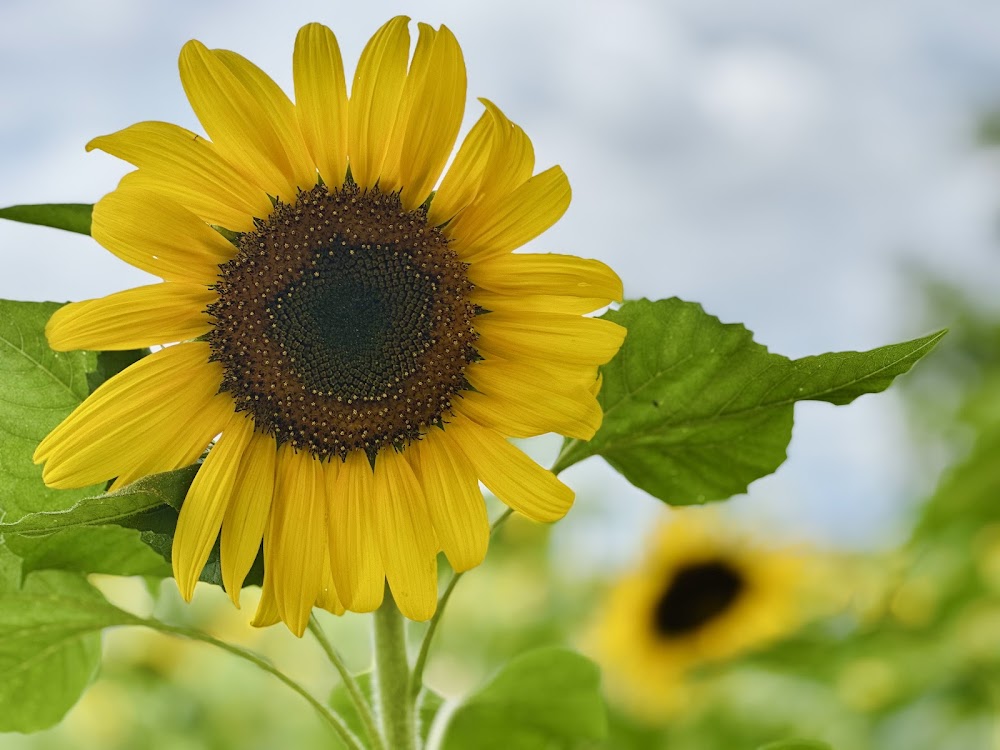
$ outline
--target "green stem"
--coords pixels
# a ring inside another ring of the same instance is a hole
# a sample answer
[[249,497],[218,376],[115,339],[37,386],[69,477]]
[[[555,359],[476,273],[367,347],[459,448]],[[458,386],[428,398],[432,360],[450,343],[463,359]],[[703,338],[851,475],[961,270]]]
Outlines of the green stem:
[[566,457],[581,441],[578,439],[570,439],[565,441],[555,461],[550,470],[557,475],[562,471],[574,464],[576,460],[564,463]]
[[416,729],[413,703],[408,694],[409,670],[403,617],[397,607],[387,585],[383,603],[374,614],[374,633],[376,672],[376,691],[381,716],[383,733],[388,747],[392,750],[416,750]]
[[309,621],[308,628],[319,644],[338,673],[348,693],[354,707],[363,725],[372,750],[385,750],[385,744],[378,728],[371,706],[362,691],[357,681],[348,669],[341,655],[330,642],[316,617],[312,614]]
[[329,724],[348,750],[364,750],[362,744],[344,722],[342,718],[308,692],[304,687],[286,675],[260,655],[235,645],[220,640],[200,631],[167,624],[154,619],[142,619],[137,623],[158,631],[210,644],[251,663],[274,676],[309,702],[321,717]]
[[[411,700],[415,701],[423,685],[422,679],[431,644],[446,606],[458,582],[464,576],[464,572],[453,574],[439,601],[438,605],[423,639],[410,679],[408,691]],[[509,508],[491,524],[490,535],[492,536],[496,531],[512,514],[513,510]]]

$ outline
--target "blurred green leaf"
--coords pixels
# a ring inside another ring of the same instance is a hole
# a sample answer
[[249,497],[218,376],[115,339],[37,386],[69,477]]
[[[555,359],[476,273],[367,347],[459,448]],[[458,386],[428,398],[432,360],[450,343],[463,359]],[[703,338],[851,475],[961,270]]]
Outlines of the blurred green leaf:
[[38,205],[19,205],[0,208],[0,218],[19,222],[46,226],[87,235],[91,234],[91,219],[93,208],[93,204],[40,204]]
[[454,712],[444,734],[441,750],[510,750],[569,750],[606,737],[607,719],[599,688],[600,674],[596,666],[582,655],[560,648],[544,648],[526,653],[510,661],[482,688],[472,694]]
[[54,352],[49,348],[44,335],[45,323],[60,305],[53,303],[18,302],[0,299],[0,518],[9,524],[32,512],[66,509],[84,497],[94,494],[95,488],[72,490],[54,490],[43,486],[41,467],[33,465],[32,454],[40,440],[75,408],[89,393],[87,373],[95,367],[96,357],[92,352]]
[[590,442],[568,440],[553,470],[559,471],[592,455],[599,455],[638,487],[671,504],[692,504],[727,498],[746,490],[749,483],[776,470],[785,459],[792,428],[794,403],[807,399],[845,405],[864,393],[880,392],[931,350],[945,332],[865,352],[831,353],[792,361],[753,341],[751,332],[739,324],[725,324],[704,312],[700,305],[675,299],[656,301],[638,300],[604,316],[630,329],[624,344],[616,358],[602,369],[605,381],[599,398],[606,413],[601,428]]
[[[355,736],[362,738],[366,737],[364,726],[357,714],[350,696],[343,683],[339,683],[333,690],[328,703],[344,720]],[[421,739],[421,746],[425,745],[433,719],[443,703],[443,698],[432,691],[426,689],[422,695],[417,718],[418,724],[418,734]],[[370,671],[356,676],[359,687],[371,706],[373,698],[373,675]],[[336,738],[332,738],[332,745],[336,748],[342,748],[343,744]]]
[[795,739],[773,742],[759,747],[758,750],[832,750],[831,746],[826,743],[814,740],[804,740]]
[[98,671],[101,652],[100,632],[104,627],[139,623],[137,619],[112,605],[80,575],[61,571],[42,571],[27,576],[23,587],[18,588],[0,579],[0,676],[0,731],[32,732],[55,725],[75,703]]

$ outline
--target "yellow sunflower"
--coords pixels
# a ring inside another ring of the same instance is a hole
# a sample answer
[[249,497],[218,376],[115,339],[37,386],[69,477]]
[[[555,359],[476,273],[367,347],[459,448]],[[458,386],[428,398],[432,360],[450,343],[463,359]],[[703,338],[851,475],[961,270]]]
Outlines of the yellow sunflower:
[[696,666],[730,658],[793,630],[801,620],[802,559],[791,552],[762,549],[717,524],[711,524],[684,511],[656,532],[647,557],[638,569],[618,581],[605,602],[587,645],[603,666],[609,691],[634,712],[652,721],[670,715],[683,706],[687,692],[683,679]]
[[622,297],[621,279],[603,263],[567,255],[512,253],[558,221],[570,202],[570,185],[559,166],[535,174],[531,140],[490,101],[446,170],[467,105],[463,52],[449,29],[421,25],[411,60],[408,18],[397,16],[378,30],[361,53],[349,98],[338,43],[329,28],[309,23],[297,35],[293,57],[294,103],[264,72],[236,53],[187,42],[178,60],[183,88],[209,139],[169,123],[142,122],[88,144],[138,167],[93,209],[93,237],[122,260],[162,278],[163,282],[64,306],[46,328],[52,348],[108,350],[164,345],[101,386],[40,444],[35,454],[50,487],[78,487],[114,478],[117,486],[195,462],[210,447],[180,512],[173,548],[173,571],[182,595],[188,600],[219,534],[224,585],[237,605],[245,576],[263,543],[266,573],[255,625],[284,621],[297,635],[304,632],[312,607],[370,612],[380,605],[386,580],[402,612],[416,621],[429,618],[437,605],[436,557],[441,550],[456,570],[480,564],[488,543],[488,524],[479,482],[518,512],[538,521],[558,520],[572,504],[574,492],[506,440],[552,432],[588,440],[600,424],[596,369],[616,353],[625,335],[621,326],[583,315]]

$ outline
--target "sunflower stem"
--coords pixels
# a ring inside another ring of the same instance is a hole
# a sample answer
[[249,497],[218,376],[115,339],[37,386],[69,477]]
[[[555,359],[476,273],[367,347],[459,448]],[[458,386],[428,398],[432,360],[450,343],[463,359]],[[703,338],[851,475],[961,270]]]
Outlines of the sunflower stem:
[[326,636],[317,618],[312,614],[309,621],[308,628],[315,638],[338,673],[357,713],[364,727],[367,738],[370,744],[371,750],[385,750],[385,743],[380,733],[370,704],[361,689],[357,681],[347,667],[342,657]]
[[[446,606],[458,582],[464,575],[465,571],[453,574],[438,603],[437,607],[422,641],[418,656],[411,674],[408,692],[411,700],[416,701],[423,686],[422,677],[433,639]],[[492,536],[496,531],[512,514],[513,510],[508,508],[491,524],[490,535]]]
[[387,585],[382,605],[375,611],[373,619],[374,634],[376,687],[377,701],[382,723],[383,734],[387,746],[393,750],[416,750],[416,731],[414,705],[409,696],[409,670],[404,621]]
[[307,689],[289,677],[259,654],[227,642],[217,639],[206,633],[193,629],[170,625],[154,619],[142,619],[139,624],[154,630],[189,639],[203,642],[214,646],[253,664],[264,671],[274,676],[310,703],[320,716],[333,730],[348,750],[364,750],[364,746],[339,715],[312,695]]

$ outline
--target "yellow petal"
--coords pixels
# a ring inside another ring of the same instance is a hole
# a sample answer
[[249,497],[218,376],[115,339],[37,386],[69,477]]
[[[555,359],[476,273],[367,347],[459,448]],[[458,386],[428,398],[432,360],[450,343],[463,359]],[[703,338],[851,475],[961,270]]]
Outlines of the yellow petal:
[[433,226],[438,226],[449,220],[472,202],[478,194],[493,142],[494,118],[488,110],[480,118],[468,133],[433,198],[428,214],[428,222]]
[[536,369],[525,363],[500,361],[491,359],[475,363],[466,370],[466,377],[477,391],[463,392],[463,398],[455,401],[455,408],[482,424],[517,437],[527,437],[552,432],[583,440],[591,439],[601,424],[603,413],[599,404],[586,387],[551,380],[546,371]]
[[234,231],[247,231],[253,228],[253,217],[264,218],[270,214],[272,207],[264,187],[248,179],[222,156],[210,141],[176,125],[160,122],[141,122],[115,133],[95,138],[87,144],[87,150],[99,149],[133,164],[140,170],[127,178],[131,184],[158,192],[176,201],[208,223],[228,228]]
[[571,506],[574,498],[573,491],[556,478],[554,474],[540,466],[496,432],[458,415],[445,429],[453,435],[455,444],[460,445],[484,485],[501,500],[516,511],[534,520],[546,522],[554,521],[564,516]]
[[217,294],[203,285],[184,282],[165,282],[115,293],[103,298],[69,304],[57,310],[46,324],[46,336],[51,347],[59,352],[77,349],[104,350],[127,350],[192,339],[208,332],[212,328],[211,318],[205,311],[206,307],[217,298]]
[[238,474],[241,462],[253,431],[253,422],[244,415],[236,413],[232,417],[206,458],[191,484],[180,512],[172,547],[172,561],[174,576],[183,599],[190,601],[194,589],[217,538]]
[[389,133],[386,152],[383,160],[379,178],[379,187],[384,192],[391,192],[399,190],[401,186],[401,159],[403,138],[407,127],[417,85],[426,75],[433,42],[437,32],[427,24],[418,24],[419,34],[410,66],[400,96],[392,127]]
[[281,621],[274,590],[273,579],[267,572],[267,566],[265,562],[265,572],[260,599],[256,610],[250,624],[254,627],[268,627]]
[[626,329],[608,320],[555,313],[537,313],[492,312],[476,317],[475,326],[480,335],[476,345],[482,353],[513,361],[525,359],[538,359],[546,361],[563,361],[570,364],[595,365],[607,363],[616,353],[624,340]]
[[[467,82],[465,64],[460,46],[451,31],[443,25],[437,33],[422,23],[420,27],[421,38],[429,37],[427,53],[422,56],[415,54],[407,80],[404,96],[408,109],[401,139],[398,161],[402,203],[407,210],[415,209],[423,203],[437,181],[454,147],[464,114]],[[391,170],[388,158],[385,171]],[[417,52],[421,49],[419,42]]]
[[476,288],[469,295],[469,300],[487,311],[530,312],[557,313],[569,315],[581,315],[593,312],[608,305],[611,301],[608,297],[596,298],[543,295],[523,295],[519,294],[509,295]]
[[[258,106],[263,120],[277,135],[282,151],[274,155],[282,159],[277,162],[290,178],[295,186],[304,190],[312,188],[317,182],[316,168],[300,130],[294,105],[281,88],[261,69],[239,54],[228,50],[216,49],[211,53],[230,70],[250,94]],[[288,201],[295,199],[294,193],[284,198]]]
[[130,472],[136,465],[157,465],[157,461],[171,463],[175,454],[190,455],[192,451],[201,451],[222,428],[232,410],[232,401],[226,394],[218,395],[222,375],[221,364],[209,362],[210,350],[206,343],[192,342],[165,348],[145,358],[105,382],[40,443],[34,454],[35,463],[46,462],[42,478],[52,487],[82,487]]
[[412,620],[422,621],[430,618],[436,609],[437,593],[436,555],[438,547],[422,489],[405,457],[388,448],[377,455],[374,473],[374,501],[377,519],[377,541],[390,589],[401,612]]
[[348,150],[350,166],[354,181],[362,188],[371,188],[378,181],[394,124],[406,76],[410,42],[407,16],[397,16],[381,27],[364,48],[354,76],[349,105]]
[[198,217],[171,199],[153,192],[132,188],[120,188],[102,198],[95,206],[93,213],[92,235],[100,244],[123,260],[140,269],[170,281],[188,281],[206,284],[214,283],[219,271],[218,265],[231,259],[236,253],[235,247]]
[[385,586],[385,575],[376,541],[376,509],[373,504],[374,484],[372,468],[366,455],[359,450],[349,453],[339,471],[331,468],[335,462],[327,466],[330,516],[329,539],[332,572],[337,592],[346,607],[355,612],[373,611],[381,605]]
[[237,480],[232,493],[232,498],[223,520],[220,542],[220,557],[223,585],[238,608],[242,585],[258,554],[266,527],[274,492],[276,453],[277,449],[273,436],[255,433],[250,439],[242,459]]
[[456,446],[446,431],[432,427],[421,440],[408,448],[406,455],[415,454],[414,465],[425,493],[429,512],[438,540],[453,569],[460,572],[476,566],[485,558],[489,539],[489,525],[485,503],[479,488],[478,477],[460,447]]
[[478,287],[498,293],[510,295],[548,295],[606,299],[605,304],[622,299],[623,291],[621,279],[610,267],[598,260],[586,259],[570,255],[548,254],[510,253],[472,264],[468,270],[469,280]]
[[[347,610],[340,599],[332,573],[330,554],[323,556],[323,572],[321,588],[316,600],[315,605],[336,615],[342,615]],[[332,464],[327,464],[327,469],[328,467]]]
[[269,109],[269,102],[254,95],[222,59],[199,42],[192,40],[183,46],[179,61],[181,81],[192,108],[219,152],[249,180],[266,186],[269,194],[293,203],[296,195],[297,173],[289,160],[275,119],[281,115]]
[[266,552],[265,565],[271,565],[278,610],[282,619],[293,633],[301,637],[306,628],[312,608],[320,593],[323,583],[324,558],[327,554],[327,518],[323,468],[307,451],[297,452],[287,442],[278,449],[276,473],[277,480],[271,514],[270,547]]
[[493,204],[523,184],[531,177],[535,162],[534,150],[530,140],[522,128],[509,120],[495,104],[487,99],[480,98],[480,102],[485,106],[494,123],[492,130],[493,140],[489,157],[484,169],[476,209],[486,214],[494,212]]
[[345,78],[340,49],[334,34],[326,27],[317,23],[310,23],[300,29],[296,38],[293,59],[293,74],[297,117],[303,137],[321,176],[330,187],[338,187],[344,183],[347,167],[348,106]]
[[[490,220],[497,209],[498,203],[530,178],[534,165],[534,151],[530,140],[521,128],[512,122],[489,100],[480,98],[487,111],[470,133],[452,167],[442,182],[441,189],[432,201],[432,223],[438,224],[455,215],[451,229],[457,228],[459,234]],[[434,203],[439,207],[433,210]]]
[[558,221],[568,208],[571,197],[570,183],[558,165],[536,175],[510,193],[491,204],[489,212],[483,216],[483,211],[463,212],[445,228],[446,235],[453,239],[453,247],[463,260],[470,263],[494,257],[518,248],[541,234]]

